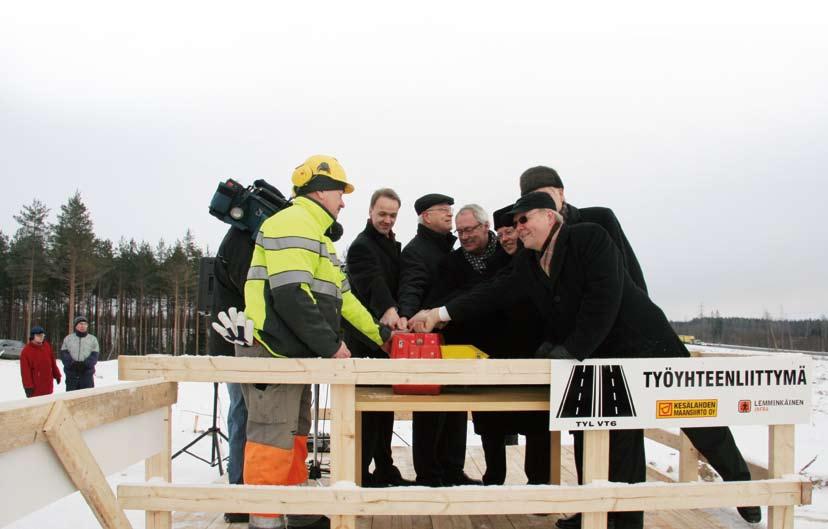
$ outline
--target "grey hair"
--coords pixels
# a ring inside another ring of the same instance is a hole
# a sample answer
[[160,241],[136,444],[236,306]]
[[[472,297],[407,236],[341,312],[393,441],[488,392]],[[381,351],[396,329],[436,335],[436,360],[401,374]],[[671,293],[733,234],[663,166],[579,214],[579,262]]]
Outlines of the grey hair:
[[482,224],[489,224],[489,218],[486,210],[477,204],[467,204],[460,208],[455,217],[455,222],[461,213],[466,211],[470,211],[478,222]]

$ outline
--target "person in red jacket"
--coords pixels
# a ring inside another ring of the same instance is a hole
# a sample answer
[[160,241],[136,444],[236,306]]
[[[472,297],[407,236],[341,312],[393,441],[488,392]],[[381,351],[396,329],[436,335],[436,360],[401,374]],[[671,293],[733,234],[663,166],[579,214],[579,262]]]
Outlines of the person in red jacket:
[[40,326],[35,326],[30,333],[30,341],[21,352],[20,361],[21,375],[24,389],[27,397],[46,395],[53,393],[53,379],[60,385],[61,379],[61,374],[56,363],[56,360],[49,343],[45,341],[45,329]]

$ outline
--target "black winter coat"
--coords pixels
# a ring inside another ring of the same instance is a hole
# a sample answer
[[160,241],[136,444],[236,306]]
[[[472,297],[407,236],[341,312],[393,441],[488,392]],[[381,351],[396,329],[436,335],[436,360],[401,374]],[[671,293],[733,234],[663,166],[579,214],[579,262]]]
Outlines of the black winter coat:
[[555,246],[550,277],[538,266],[538,252],[524,251],[516,257],[510,274],[501,274],[494,280],[480,285],[471,292],[449,302],[446,306],[452,320],[467,321],[510,303],[518,296],[528,296],[543,320],[543,340],[563,347],[575,359],[619,357],[667,357],[690,356],[674,332],[664,314],[632,280],[625,268],[621,254],[605,230],[592,223],[569,225],[565,223],[562,227]]
[[570,204],[566,204],[565,216],[566,222],[572,225],[584,222],[596,223],[605,229],[621,253],[622,260],[635,285],[647,292],[647,289],[642,270],[633,250],[623,231],[615,214],[611,209],[602,207],[589,207],[580,209]]
[[[239,311],[244,310],[245,305],[244,296],[244,287],[251,261],[254,245],[250,232],[244,231],[231,227],[226,234],[219,247],[214,262],[214,274],[215,280],[214,293],[211,311],[214,318],[221,311],[225,311],[230,307],[236,307]],[[211,329],[208,354],[215,355],[234,356],[234,346],[225,340]]]
[[404,317],[410,318],[423,308],[439,275],[441,263],[452,250],[456,237],[450,233],[442,235],[419,223],[416,236],[406,245],[401,254],[401,269],[399,293],[399,314]]
[[[354,240],[348,250],[346,259],[348,280],[354,294],[377,320],[390,308],[397,307],[397,294],[399,286],[401,244],[395,240],[387,237],[378,232],[369,220],[365,228]],[[372,343],[368,344],[361,338],[363,334],[357,331],[343,320],[346,343],[354,356],[360,357],[373,356],[387,356]]]

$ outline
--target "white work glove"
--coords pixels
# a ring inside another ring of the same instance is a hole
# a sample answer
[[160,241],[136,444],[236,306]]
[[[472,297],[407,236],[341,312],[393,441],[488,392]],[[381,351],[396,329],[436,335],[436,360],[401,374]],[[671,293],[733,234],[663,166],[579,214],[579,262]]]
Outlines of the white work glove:
[[249,346],[253,344],[253,334],[254,324],[253,320],[248,319],[243,311],[239,312],[235,307],[231,307],[225,312],[219,312],[217,316],[219,322],[212,322],[213,329],[227,342],[243,346]]

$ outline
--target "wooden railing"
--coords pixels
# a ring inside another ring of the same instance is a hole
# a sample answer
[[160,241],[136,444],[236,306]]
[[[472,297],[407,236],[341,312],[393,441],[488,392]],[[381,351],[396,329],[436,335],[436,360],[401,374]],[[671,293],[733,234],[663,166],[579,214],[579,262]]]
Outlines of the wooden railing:
[[[519,486],[364,489],[356,485],[359,412],[356,385],[385,384],[424,384],[512,386],[549,384],[551,363],[545,360],[420,360],[412,362],[370,359],[329,360],[315,359],[253,359],[249,358],[148,356],[144,357],[120,357],[119,373],[122,380],[161,379],[168,381],[331,384],[331,486],[319,488],[231,485],[180,485],[158,480],[148,483],[118,486],[118,499],[122,507],[164,514],[170,511],[217,512],[276,512],[285,514],[314,513],[331,515],[333,528],[354,528],[356,515],[448,515],[583,512],[583,528],[605,527],[607,511],[685,509],[756,505],[769,505],[769,528],[793,527],[793,507],[811,502],[811,482],[793,474],[794,425],[769,426],[769,478],[745,482],[696,482],[690,469],[697,465],[698,456],[678,437],[685,471],[680,473],[681,479],[693,479],[692,483],[648,483],[631,485],[608,483],[609,431],[585,431],[583,480],[590,486]],[[505,396],[516,392],[505,391],[502,404],[516,410],[537,408],[537,402]],[[553,443],[553,461],[560,461],[560,443]],[[158,514],[153,514],[163,523],[169,523]]]

